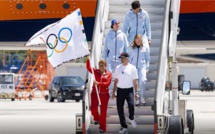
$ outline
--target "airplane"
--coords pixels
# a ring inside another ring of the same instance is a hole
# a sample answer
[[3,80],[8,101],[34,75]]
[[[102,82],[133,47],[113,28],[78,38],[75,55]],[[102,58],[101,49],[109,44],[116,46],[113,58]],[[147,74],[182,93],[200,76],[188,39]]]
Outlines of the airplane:
[[177,49],[177,53],[180,54],[190,54],[194,56],[194,57],[214,60],[215,58],[215,54],[214,56],[215,50],[215,23],[214,25],[215,17],[215,2],[212,0],[182,0],[181,3],[180,15],[179,20],[180,33],[178,36]]

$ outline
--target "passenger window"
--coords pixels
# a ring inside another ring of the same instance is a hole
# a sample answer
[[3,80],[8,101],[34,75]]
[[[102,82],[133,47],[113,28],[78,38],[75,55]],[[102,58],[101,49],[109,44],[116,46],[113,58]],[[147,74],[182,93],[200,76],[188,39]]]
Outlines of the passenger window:
[[52,84],[54,84],[56,80],[56,76],[52,81]]
[[56,84],[59,85],[60,83],[60,78],[57,78],[56,80]]

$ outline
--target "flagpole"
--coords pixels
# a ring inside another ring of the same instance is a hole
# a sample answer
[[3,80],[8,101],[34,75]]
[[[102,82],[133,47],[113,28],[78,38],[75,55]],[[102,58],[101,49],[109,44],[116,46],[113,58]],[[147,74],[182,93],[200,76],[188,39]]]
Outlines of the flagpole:
[[[99,105],[100,107],[101,103],[98,91],[98,85],[95,85],[96,89],[97,97],[98,99]],[[92,73],[94,77],[95,81],[96,80],[94,72],[93,67],[91,67],[91,65],[90,66],[92,71]],[[91,59],[89,55],[90,64],[91,62]]]

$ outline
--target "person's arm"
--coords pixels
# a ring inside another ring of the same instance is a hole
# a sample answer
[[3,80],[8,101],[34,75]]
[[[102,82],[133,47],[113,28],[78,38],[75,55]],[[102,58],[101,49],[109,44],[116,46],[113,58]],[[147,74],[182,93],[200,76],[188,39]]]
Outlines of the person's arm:
[[109,74],[106,82],[98,82],[98,85],[102,87],[109,87],[110,83],[111,85],[112,74],[110,72]]
[[124,35],[124,52],[128,52],[127,47],[128,49],[129,45],[126,35]]
[[[107,57],[108,50],[107,43],[108,45],[107,41],[108,43],[108,36],[106,36],[103,50],[102,56],[105,61]],[[107,33],[107,35],[108,35],[108,34]]]
[[115,99],[116,97],[115,93],[117,88],[118,78],[115,78],[114,83],[114,85],[112,95],[112,99]]
[[136,67],[133,67],[132,73],[133,77],[133,85],[136,93],[138,90],[138,80],[137,82],[138,78],[138,75]]
[[135,79],[134,78],[133,83],[135,91],[135,93],[138,93],[138,81],[139,80]]
[[112,99],[115,99],[116,97],[115,93],[117,88],[118,78],[118,68],[116,68],[114,74],[115,79],[114,82],[113,90],[112,95]]
[[125,17],[122,31],[127,35],[129,25],[129,21],[128,12]]
[[137,100],[139,98],[138,91],[138,81],[139,80],[135,79],[134,78],[133,83],[135,91],[135,99]]
[[135,98],[138,99],[139,98],[138,91],[139,87],[138,86],[138,75],[137,70],[134,66],[133,71],[133,84],[135,91]]
[[150,62],[150,52],[148,46],[146,49],[146,67],[148,73]]
[[86,62],[86,67],[89,72],[92,73],[92,69],[90,65],[90,63],[89,56]]
[[131,63],[133,59],[132,50],[134,49],[130,46],[128,49],[129,59],[129,63]]
[[[146,29],[146,34],[147,36],[149,41],[151,42],[151,28],[150,19],[147,12],[145,13],[146,17],[146,18],[145,22],[146,21],[145,25]],[[150,44],[149,43],[149,45],[150,45]]]

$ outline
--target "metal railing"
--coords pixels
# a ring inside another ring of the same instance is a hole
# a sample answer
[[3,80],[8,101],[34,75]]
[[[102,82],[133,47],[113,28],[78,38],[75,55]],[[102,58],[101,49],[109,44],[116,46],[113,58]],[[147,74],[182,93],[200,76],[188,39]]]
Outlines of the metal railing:
[[[156,100],[160,100],[156,102],[157,106],[156,105],[157,113],[158,114],[162,114],[163,112],[163,102],[165,87],[167,70],[168,68],[167,69],[168,54],[168,50],[169,46],[171,46],[176,45],[177,33],[176,35],[178,23],[179,10],[180,4],[178,4],[179,7],[175,7],[177,4],[175,3],[180,3],[180,0],[170,1],[172,0],[167,0],[166,2],[164,22],[163,25],[162,42],[160,51],[160,55],[158,72],[156,92],[155,96]],[[170,11],[172,11],[174,16],[174,25],[173,23],[170,28],[169,22],[172,22],[168,20],[170,19]],[[170,38],[170,31],[174,32],[173,33],[171,39]],[[174,4],[174,10],[170,7],[173,7]],[[174,48],[175,50],[175,47]]]
[[[155,125],[157,122],[157,115],[162,115],[164,112],[164,102],[166,78],[167,74],[168,66],[168,60],[170,52],[168,51],[171,51],[173,56],[175,53],[177,36],[178,20],[180,4],[180,0],[173,0],[175,1],[170,0],[166,0],[165,13],[164,15],[162,37],[160,52],[159,63],[158,74],[156,86],[155,100],[154,105],[154,117]],[[171,34],[172,36],[170,40],[170,33],[173,33]],[[170,47],[171,49],[171,50],[169,49]],[[169,18],[172,17],[174,18]],[[172,15],[171,13],[172,11]]]
[[157,80],[157,84],[155,96],[156,106],[156,113],[154,114],[162,114],[163,112],[163,100],[165,88],[165,83],[167,68],[167,64],[168,56],[167,54],[169,38],[169,22],[170,4],[170,0],[166,0],[165,15],[164,15],[162,35],[160,52],[159,62],[158,75]]
[[[104,30],[105,25],[105,21],[107,21],[109,6],[109,0],[98,0],[97,7],[96,15],[95,20],[93,32],[92,42],[91,49],[91,66],[97,68],[97,64],[100,59],[101,59],[102,41]],[[88,133],[88,129],[90,124],[90,96],[92,88],[94,78],[92,74],[88,73],[87,76],[88,76],[88,80],[87,89],[84,90],[84,92],[82,104],[82,122],[83,134],[84,134]]]

